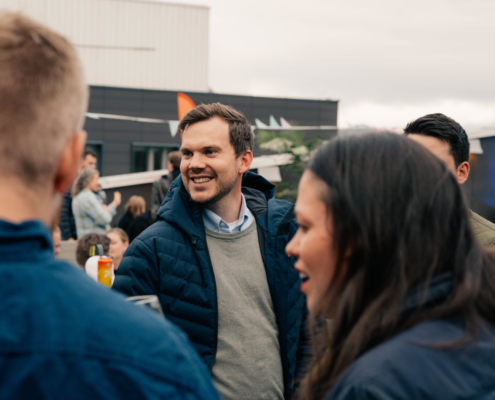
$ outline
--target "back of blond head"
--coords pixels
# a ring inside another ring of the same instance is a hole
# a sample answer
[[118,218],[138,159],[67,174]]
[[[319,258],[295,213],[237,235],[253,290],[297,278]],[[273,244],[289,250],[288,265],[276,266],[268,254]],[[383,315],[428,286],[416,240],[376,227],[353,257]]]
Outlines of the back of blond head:
[[31,187],[40,185],[55,172],[62,151],[68,137],[82,128],[88,96],[80,61],[74,48],[64,37],[20,14],[8,12],[0,12],[0,174],[15,177]]
[[145,209],[146,205],[145,199],[143,197],[134,195],[135,196],[131,196],[125,206],[125,211],[131,213],[134,218],[142,214],[144,209]]

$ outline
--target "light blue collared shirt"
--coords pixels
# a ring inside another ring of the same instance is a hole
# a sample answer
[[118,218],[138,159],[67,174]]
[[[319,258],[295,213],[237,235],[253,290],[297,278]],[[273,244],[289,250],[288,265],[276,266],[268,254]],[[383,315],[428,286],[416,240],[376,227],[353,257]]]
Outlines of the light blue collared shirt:
[[254,217],[247,207],[245,198],[243,194],[241,194],[241,207],[238,220],[231,223],[227,223],[221,219],[218,215],[213,212],[205,207],[204,206],[202,215],[204,224],[206,229],[211,231],[228,234],[239,232],[249,227],[254,221]]

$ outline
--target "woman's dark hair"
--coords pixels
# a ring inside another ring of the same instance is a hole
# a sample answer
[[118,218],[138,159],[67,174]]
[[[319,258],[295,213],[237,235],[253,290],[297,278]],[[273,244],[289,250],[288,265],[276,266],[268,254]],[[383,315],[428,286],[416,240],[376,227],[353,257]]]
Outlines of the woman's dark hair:
[[[332,282],[312,316],[313,325],[318,320],[333,319],[332,323],[317,327],[313,326],[314,357],[301,387],[301,399],[321,399],[346,369],[362,354],[400,332],[423,321],[454,315],[461,316],[466,328],[465,340],[471,340],[478,332],[480,318],[495,324],[495,269],[492,257],[483,251],[471,231],[470,215],[459,186],[444,164],[420,145],[400,135],[383,133],[340,138],[331,142],[315,154],[308,167],[322,182],[322,198],[333,221],[337,264]],[[451,286],[444,296],[432,303],[428,301],[428,286],[432,279],[447,274]],[[416,293],[419,301],[411,307],[407,301],[412,293]]]
[[449,144],[450,152],[454,159],[455,165],[457,168],[461,163],[469,161],[470,145],[468,137],[465,131],[459,123],[441,113],[426,115],[408,123],[404,131],[405,134],[417,134],[434,137],[445,141]]

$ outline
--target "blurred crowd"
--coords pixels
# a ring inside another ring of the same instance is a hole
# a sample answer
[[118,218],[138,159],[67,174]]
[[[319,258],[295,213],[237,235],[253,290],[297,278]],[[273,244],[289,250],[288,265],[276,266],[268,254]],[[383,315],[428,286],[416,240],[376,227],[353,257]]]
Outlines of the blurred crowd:
[[[490,249],[495,245],[495,225],[468,209],[461,187],[469,177],[469,141],[465,131],[454,119],[438,113],[419,117],[405,126],[404,134],[376,133],[338,137],[314,152],[301,179],[296,204],[274,198],[276,186],[250,170],[255,136],[245,115],[231,107],[219,103],[199,105],[180,120],[181,150],[169,154],[167,174],[153,183],[150,208],[141,196],[130,196],[122,216],[111,226],[123,197],[116,190],[110,203],[100,185],[96,154],[87,148],[83,124],[89,96],[81,64],[74,47],[59,34],[17,13],[0,14],[0,162],[0,398],[145,399],[301,400],[486,399],[495,397],[495,257]],[[56,258],[61,246],[77,240],[75,255],[79,267]]]
[[99,183],[99,172],[97,168],[97,155],[93,150],[86,148],[83,154],[81,169],[72,187],[64,195],[58,225],[54,225],[53,230],[54,252],[57,256],[61,251],[61,241],[73,242],[77,240],[76,258],[78,265],[83,268],[89,257],[89,250],[92,245],[103,245],[105,253],[112,257],[116,271],[129,244],[145,230],[155,222],[158,209],[164,200],[171,184],[180,173],[180,164],[182,155],[179,151],[169,152],[168,157],[168,174],[161,177],[152,183],[151,206],[147,211],[145,198],[134,195],[130,197],[124,207],[125,213],[111,227],[111,223],[114,218],[121,203],[121,193],[117,191],[113,192],[113,201],[107,205],[107,196]]

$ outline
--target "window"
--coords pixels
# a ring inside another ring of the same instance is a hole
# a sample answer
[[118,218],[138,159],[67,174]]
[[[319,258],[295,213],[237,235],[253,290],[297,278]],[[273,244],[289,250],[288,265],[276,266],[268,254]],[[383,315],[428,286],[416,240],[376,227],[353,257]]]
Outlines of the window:
[[169,152],[178,150],[178,146],[175,144],[170,145],[164,144],[156,144],[134,143],[132,147],[132,164],[131,172],[142,172],[165,169],[167,168],[167,157]]

